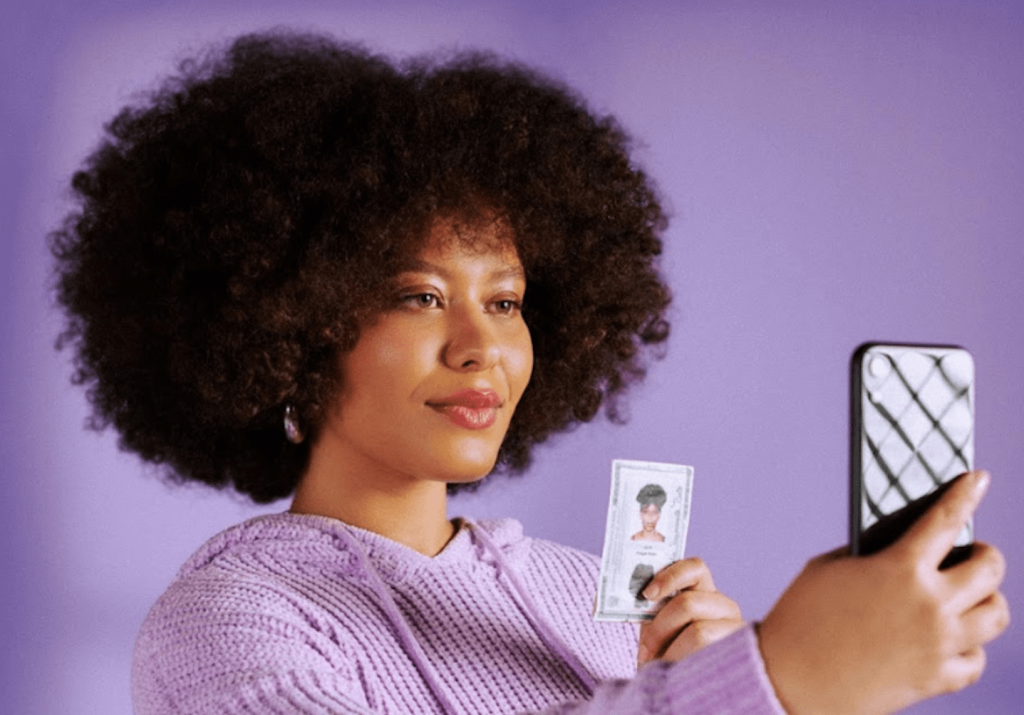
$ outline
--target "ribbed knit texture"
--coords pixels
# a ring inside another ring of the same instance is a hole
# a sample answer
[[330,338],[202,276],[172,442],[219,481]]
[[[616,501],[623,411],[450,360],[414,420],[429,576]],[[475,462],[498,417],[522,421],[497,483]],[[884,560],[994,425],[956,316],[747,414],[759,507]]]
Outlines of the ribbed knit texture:
[[215,536],[188,561],[148,615],[137,640],[133,668],[133,695],[136,715],[402,713],[514,713],[521,712],[668,713],[781,713],[763,669],[750,628],[675,665],[651,664],[634,677],[637,630],[633,625],[596,623],[591,618],[597,575],[596,559],[575,550],[523,536],[520,525],[512,519],[465,525],[439,555],[429,558],[385,538],[329,518],[287,513],[253,519]]

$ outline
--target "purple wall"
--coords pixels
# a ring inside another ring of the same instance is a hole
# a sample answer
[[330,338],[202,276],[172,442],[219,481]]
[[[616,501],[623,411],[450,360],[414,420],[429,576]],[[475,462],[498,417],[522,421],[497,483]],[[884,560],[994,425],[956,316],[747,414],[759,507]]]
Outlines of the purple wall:
[[[615,457],[684,462],[697,468],[689,548],[710,562],[720,588],[736,598],[749,618],[761,617],[807,557],[844,542],[846,525],[847,359],[854,346],[867,339],[956,342],[973,350],[978,368],[978,460],[996,479],[977,520],[978,535],[1001,546],[1011,567],[1004,587],[1019,620],[1024,614],[1022,583],[1024,279],[1024,2],[873,2],[869,3],[769,2],[396,2],[327,0],[295,3],[6,0],[0,32],[2,154],[0,158],[0,351],[0,544],[2,645],[0,692],[11,713],[128,714],[128,670],[132,640],[145,611],[189,553],[216,531],[257,511],[236,499],[192,489],[169,491],[116,446],[115,437],[83,432],[84,398],[68,384],[68,358],[50,349],[60,322],[48,309],[44,236],[61,214],[67,177],[98,137],[99,124],[191,47],[244,30],[282,23],[329,30],[399,54],[452,45],[489,47],[546,68],[581,90],[599,110],[616,113],[639,140],[639,158],[658,182],[674,214],[665,266],[676,292],[674,336],[667,356],[634,396],[629,426],[596,424],[551,442],[528,477],[495,484],[452,505],[454,513],[517,515],[532,533],[598,552],[601,544],[610,460]],[[975,688],[916,707],[914,713],[1019,713],[1024,702],[1024,645],[1017,625],[989,649],[990,669]]]

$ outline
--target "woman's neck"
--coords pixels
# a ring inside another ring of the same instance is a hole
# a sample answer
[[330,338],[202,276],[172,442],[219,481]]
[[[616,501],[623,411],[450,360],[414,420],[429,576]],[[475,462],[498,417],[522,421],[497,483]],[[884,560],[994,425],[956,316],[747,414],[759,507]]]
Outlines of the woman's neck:
[[380,479],[367,479],[364,472],[355,479],[351,465],[340,465],[336,462],[317,460],[315,449],[308,470],[299,483],[290,509],[293,513],[314,514],[335,518],[349,524],[381,535],[427,556],[436,556],[454,535],[455,529],[447,517],[447,491],[445,483],[425,480],[407,480],[381,475]]

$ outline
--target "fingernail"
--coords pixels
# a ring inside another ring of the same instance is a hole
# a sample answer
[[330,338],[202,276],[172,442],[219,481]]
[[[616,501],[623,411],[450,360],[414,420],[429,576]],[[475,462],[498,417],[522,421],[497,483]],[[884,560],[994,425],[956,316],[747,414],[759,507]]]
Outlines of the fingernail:
[[976,498],[980,499],[988,488],[991,479],[990,474],[986,471],[979,471],[975,473],[975,483],[973,489],[973,493]]
[[660,594],[660,590],[657,585],[652,584],[645,588],[642,594],[646,599],[652,601],[657,600]]

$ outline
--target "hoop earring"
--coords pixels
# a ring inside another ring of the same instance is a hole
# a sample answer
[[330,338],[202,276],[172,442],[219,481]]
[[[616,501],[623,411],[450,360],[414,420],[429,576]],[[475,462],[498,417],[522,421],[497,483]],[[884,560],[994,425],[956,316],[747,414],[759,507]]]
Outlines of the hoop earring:
[[300,425],[297,409],[293,405],[289,404],[285,406],[283,423],[285,436],[288,441],[294,444],[299,444],[304,440],[305,435]]

